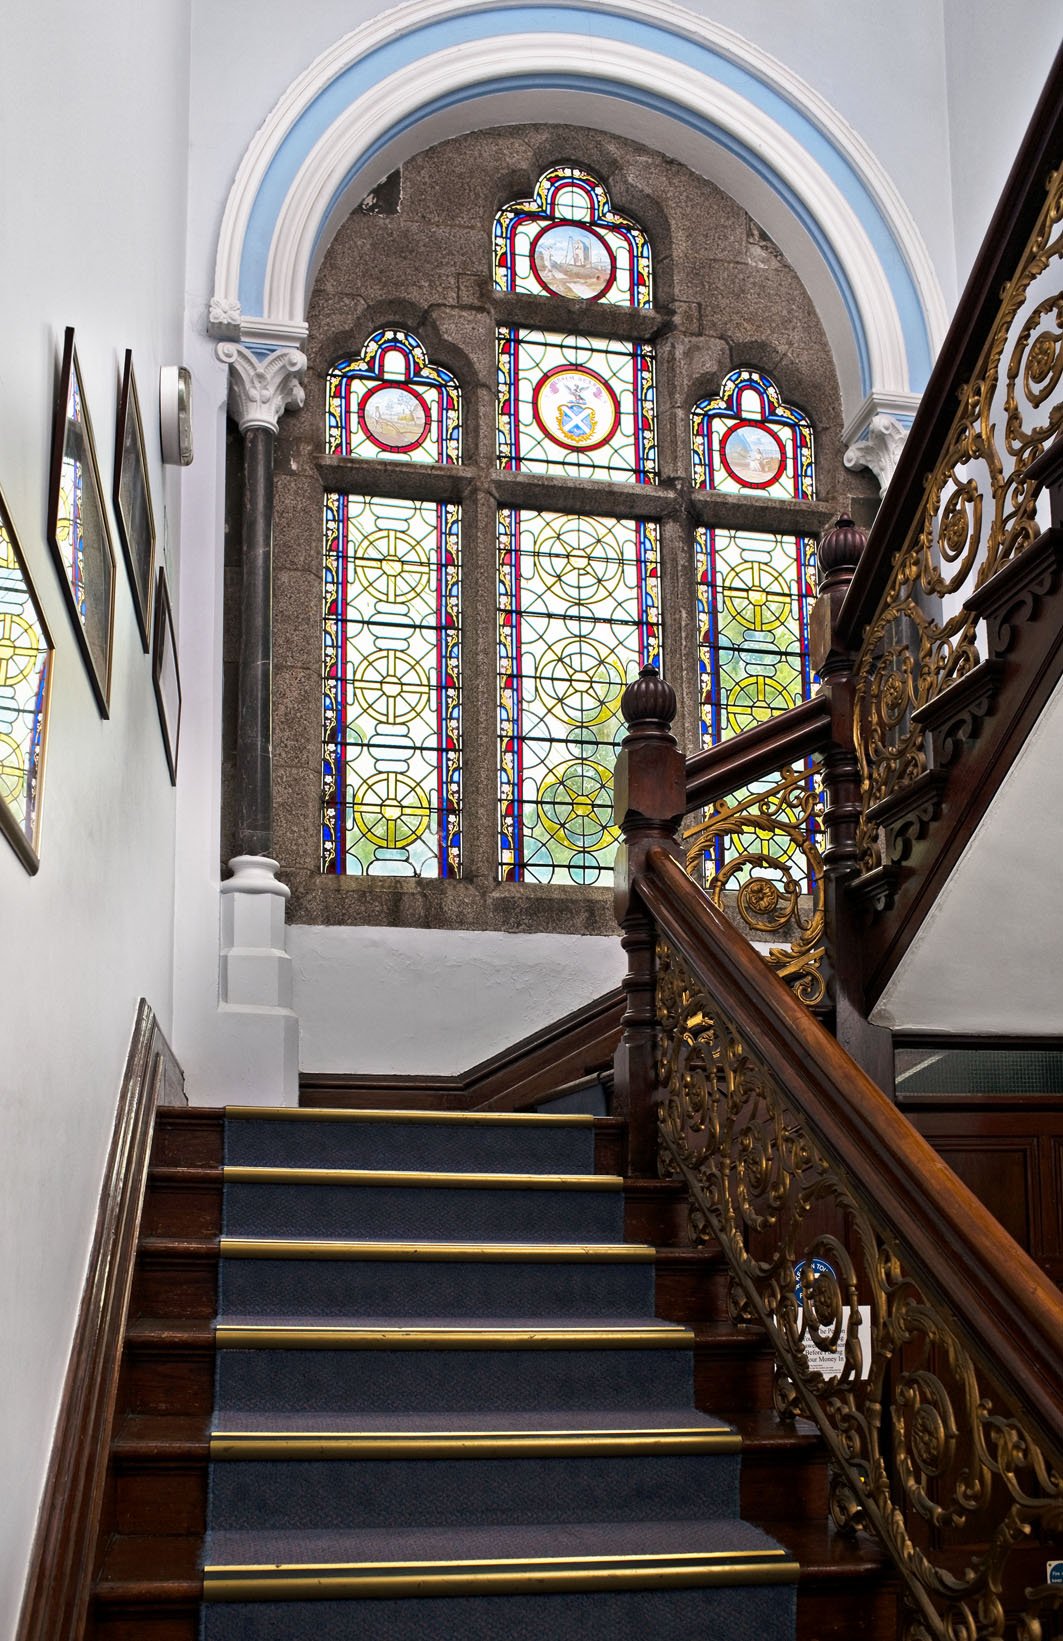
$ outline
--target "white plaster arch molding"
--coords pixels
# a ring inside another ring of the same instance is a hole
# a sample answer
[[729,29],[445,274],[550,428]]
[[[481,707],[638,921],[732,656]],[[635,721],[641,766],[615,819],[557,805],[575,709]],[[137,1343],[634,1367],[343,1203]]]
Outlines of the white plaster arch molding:
[[252,140],[230,191],[219,237],[210,330],[256,347],[298,345],[306,335],[306,312],[316,268],[341,220],[375,183],[411,155],[448,137],[497,123],[562,121],[589,124],[646,142],[720,184],[772,235],[807,287],[831,342],[842,390],[847,440],[858,438],[880,409],[909,420],[947,325],[944,301],[926,247],[901,197],[863,140],[808,84],[738,35],[667,0],[509,4],[494,0],[410,0],[338,41],[293,82]]

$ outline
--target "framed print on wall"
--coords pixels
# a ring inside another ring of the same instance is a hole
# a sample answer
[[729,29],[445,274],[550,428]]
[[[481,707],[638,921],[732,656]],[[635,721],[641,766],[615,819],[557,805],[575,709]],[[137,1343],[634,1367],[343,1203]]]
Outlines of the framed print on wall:
[[38,870],[41,807],[53,659],[52,642],[5,499],[0,491],[0,828],[30,873]]
[[152,671],[161,731],[171,784],[176,785],[182,698],[174,627],[165,570],[159,566],[156,589]]
[[74,328],[66,328],[56,408],[49,493],[48,536],[76,634],[101,716],[107,717],[112,662],[115,562],[89,415],[74,342]]
[[131,349],[126,350],[118,404],[113,483],[113,503],[144,652],[151,648],[151,618],[156,535],[142,422]]

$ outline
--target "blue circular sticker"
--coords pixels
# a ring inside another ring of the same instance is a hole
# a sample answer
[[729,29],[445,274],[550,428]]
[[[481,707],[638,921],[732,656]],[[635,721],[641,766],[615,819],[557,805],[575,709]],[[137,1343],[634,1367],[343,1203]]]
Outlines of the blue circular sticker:
[[796,1287],[795,1295],[798,1306],[803,1306],[803,1291],[802,1286],[806,1270],[811,1266],[811,1275],[813,1279],[822,1275],[836,1278],[836,1273],[831,1265],[823,1259],[814,1258],[810,1261],[805,1261],[795,1268]]

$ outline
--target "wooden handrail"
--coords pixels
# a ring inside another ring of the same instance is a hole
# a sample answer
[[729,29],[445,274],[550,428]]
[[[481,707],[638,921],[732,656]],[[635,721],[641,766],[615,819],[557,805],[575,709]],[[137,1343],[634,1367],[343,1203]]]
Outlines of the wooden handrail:
[[892,1228],[913,1269],[955,1323],[972,1354],[1015,1398],[1037,1427],[1049,1450],[1059,1453],[1063,1426],[1063,1301],[1057,1289],[822,1026],[809,1014],[664,848],[650,848],[635,886],[641,899],[698,981],[735,1023],[747,1043],[803,1113],[824,1147],[844,1169],[852,1186]]
[[824,695],[817,695],[712,747],[688,757],[686,761],[686,807],[688,813],[725,797],[729,797],[751,782],[795,764],[826,748],[830,741],[831,721],[831,703]]
[[927,384],[892,479],[883,498],[859,564],[839,613],[835,641],[855,651],[886,589],[896,557],[923,502],[927,474],[935,468],[955,417],[959,393],[972,375],[981,352],[999,315],[1001,289],[1011,278],[1045,202],[1045,182],[1063,154],[1063,49],[1059,50]]

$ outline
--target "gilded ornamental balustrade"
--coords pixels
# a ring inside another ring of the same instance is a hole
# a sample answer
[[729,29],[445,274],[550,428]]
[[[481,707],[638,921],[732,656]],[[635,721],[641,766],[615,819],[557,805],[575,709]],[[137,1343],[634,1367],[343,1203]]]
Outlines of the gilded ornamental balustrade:
[[810,767],[788,768],[738,796],[718,800],[704,812],[704,818],[683,832],[687,869],[721,911],[759,949],[769,964],[807,1006],[815,1009],[827,1001],[827,957],[825,937],[824,865],[817,842],[823,837],[823,792],[819,774]]
[[1051,176],[1044,205],[1018,268],[1002,292],[998,317],[962,399],[942,454],[927,481],[922,506],[895,558],[886,590],[867,629],[855,670],[856,746],[862,784],[862,813],[858,839],[862,874],[901,862],[936,811],[946,767],[964,739],[974,738],[993,698],[1003,656],[1014,642],[1016,623],[987,620],[986,584],[1033,544],[1047,524],[1040,501],[1043,476],[1032,469],[1063,425],[1063,167]]
[[833,1517],[845,1529],[871,1528],[884,1543],[900,1573],[906,1597],[905,1641],[1045,1641],[1063,1625],[1063,1588],[1045,1583],[1045,1550],[1030,1543],[1034,1531],[1063,1529],[1063,1471],[1014,1397],[1003,1396],[939,1293],[920,1277],[872,1191],[858,1189],[796,1102],[746,1040],[735,1018],[710,995],[675,949],[662,938],[657,949],[659,1048],[659,1161],[662,1174],[686,1181],[693,1241],[717,1240],[731,1268],[731,1310],[736,1320],[759,1322],[768,1330],[777,1358],[777,1401],[784,1418],[800,1411],[816,1421],[830,1453]]

